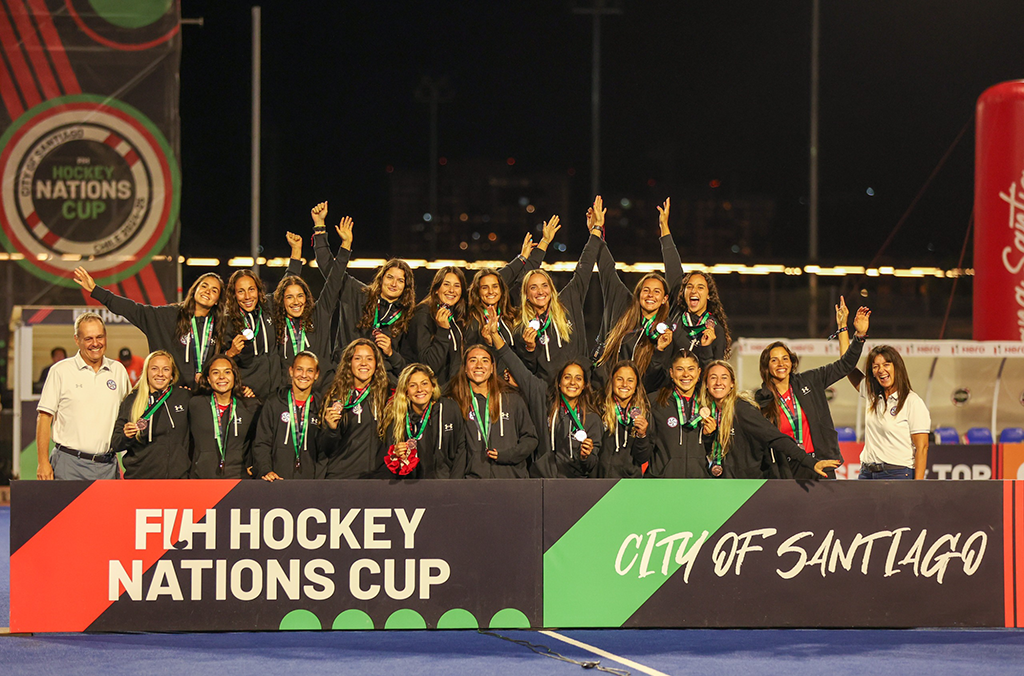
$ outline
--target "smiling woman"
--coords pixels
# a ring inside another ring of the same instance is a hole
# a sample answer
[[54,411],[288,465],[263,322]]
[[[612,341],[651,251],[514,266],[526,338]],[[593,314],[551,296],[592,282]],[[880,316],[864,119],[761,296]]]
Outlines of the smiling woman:
[[93,297],[113,312],[122,316],[147,335],[150,351],[164,350],[172,355],[180,371],[183,383],[193,384],[209,357],[218,351],[220,335],[217,324],[222,304],[223,280],[215,273],[205,273],[194,282],[182,302],[163,306],[144,305],[115,294],[97,285],[91,276],[82,266],[74,270],[74,281]]
[[192,461],[190,479],[229,479],[248,478],[252,462],[251,447],[255,431],[258,403],[255,399],[243,397],[241,382],[234,361],[222,354],[217,354],[208,361],[199,378],[200,388],[199,395],[192,397],[188,404],[190,434],[192,442]]

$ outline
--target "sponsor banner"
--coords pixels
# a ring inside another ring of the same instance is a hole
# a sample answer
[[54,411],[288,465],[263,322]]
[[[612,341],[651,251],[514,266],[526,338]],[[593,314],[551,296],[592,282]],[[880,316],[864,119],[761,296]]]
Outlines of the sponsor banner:
[[[881,344],[892,345],[904,357],[1024,357],[1024,343],[1018,342],[994,341],[906,340],[895,340],[877,341],[867,340],[862,353],[866,356],[874,346]],[[840,357],[838,342],[822,339],[808,339],[788,341],[782,338],[758,339],[742,338],[734,342],[734,351],[740,356],[759,356],[768,345],[777,340],[782,340],[797,354],[803,356],[832,356],[836,358]]]
[[305,629],[522,628],[541,625],[541,480],[403,482],[398,486],[376,481],[323,482],[191,481],[15,482],[12,497],[11,560],[11,631],[177,631]]
[[974,337],[981,340],[1009,340],[1024,341],[1024,81],[1018,80],[999,84],[989,88],[978,99],[976,110],[974,241],[973,319]]
[[177,231],[180,198],[178,88],[180,10],[178,2],[128,3],[105,0],[20,0],[0,8],[0,30],[4,32],[0,80],[0,243],[21,269],[14,305],[37,298],[45,291],[48,301],[63,304],[81,303],[82,294],[71,278],[71,271],[81,264],[100,284],[142,303],[162,304],[176,297]]
[[999,461],[1000,459],[998,479],[1024,480],[1024,443],[1006,443],[999,444],[1000,450]]
[[849,479],[854,480],[858,479],[860,471],[860,457],[864,444],[863,442],[839,442],[840,450],[843,459],[843,463],[840,467],[836,468],[836,479]]
[[[549,627],[842,627],[1003,626],[1014,601],[1004,584],[1004,488],[1000,482],[827,482],[679,480],[624,480],[615,483],[564,533],[545,518],[545,541],[554,540],[544,553],[544,623]],[[545,482],[545,514],[563,504],[583,504],[595,492],[576,488],[581,482]]]
[[995,473],[999,449],[997,445],[981,444],[961,445],[931,445],[928,450],[926,479],[949,480],[983,480],[992,479]]

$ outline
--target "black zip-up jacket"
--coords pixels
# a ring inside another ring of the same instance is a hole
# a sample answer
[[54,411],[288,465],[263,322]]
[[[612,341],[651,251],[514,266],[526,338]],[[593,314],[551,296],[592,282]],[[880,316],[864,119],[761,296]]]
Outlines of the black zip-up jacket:
[[[111,441],[111,449],[116,452],[125,451],[122,461],[126,479],[187,479],[190,467],[189,443],[188,405],[193,393],[183,388],[172,385],[173,390],[168,398],[148,418],[146,429],[132,438],[126,437],[123,432],[125,424],[129,421],[137,391],[132,391],[121,404]],[[146,408],[160,400],[160,396],[150,395]]]
[[465,423],[458,405],[451,399],[443,397],[433,403],[428,420],[424,423],[426,428],[415,446],[419,463],[409,474],[393,473],[385,463],[385,457],[394,443],[394,434],[392,426],[386,430],[376,473],[378,478],[404,479],[463,479],[466,474],[466,441],[463,427]]
[[583,420],[584,430],[594,444],[593,450],[587,458],[581,458],[579,451],[581,443],[573,437],[573,424],[568,414],[560,407],[553,424],[548,412],[549,406],[546,382],[532,373],[506,343],[497,353],[500,364],[511,372],[527,405],[532,420],[541,437],[530,468],[530,476],[542,478],[580,478],[592,476],[596,470],[603,437],[603,424],[598,414],[592,410]]
[[230,409],[223,414],[220,424],[224,433],[225,453],[223,470],[219,470],[220,456],[214,435],[214,422],[211,407],[211,394],[193,396],[188,405],[192,464],[189,478],[196,479],[240,479],[251,478],[247,470],[251,464],[251,448],[257,422],[258,402],[251,398],[236,398],[236,415],[234,420],[229,420]]
[[[490,424],[486,443],[472,407],[466,425],[466,448],[468,463],[467,478],[493,479],[529,478],[528,462],[536,450],[538,443],[536,429],[525,403],[518,393],[507,391],[500,395],[500,419]],[[487,415],[485,395],[474,394],[478,408],[483,415]],[[498,457],[495,461],[487,456],[488,449],[496,449]]]
[[[665,406],[658,406],[657,401],[658,393],[650,393],[652,404],[652,418],[648,436],[654,438],[654,446],[652,456],[645,476],[653,478],[705,478],[710,477],[708,455],[711,450],[712,437],[703,434],[701,424],[694,428],[687,426],[681,421],[674,397],[670,397]],[[684,398],[682,404],[684,416],[692,417],[695,407],[699,412],[698,389],[688,403]]]
[[559,300],[565,308],[566,316],[571,325],[572,333],[569,337],[561,336],[553,323],[546,330],[547,344],[540,344],[538,339],[534,352],[529,352],[521,338],[525,325],[520,323],[515,329],[514,351],[532,373],[549,382],[565,363],[573,358],[580,357],[590,362],[584,314],[584,305],[596,260],[603,241],[597,235],[590,235],[578,262],[571,280],[559,292]]
[[[111,311],[123,317],[143,332],[147,338],[150,353],[157,350],[165,350],[173,356],[180,374],[180,382],[184,385],[193,386],[196,381],[196,373],[202,371],[202,364],[197,364],[196,350],[190,330],[181,340],[175,336],[179,311],[179,305],[152,306],[139,303],[115,294],[97,285],[91,293],[91,297],[103,304]],[[216,318],[217,310],[209,315],[197,318],[197,327],[201,336],[205,331],[205,322],[215,322],[210,330],[206,349],[204,355],[204,362],[218,352],[217,348],[220,328],[217,324]]]
[[[509,302],[514,305],[518,294],[517,290],[525,274],[539,268],[547,252],[536,246],[526,260],[518,256],[497,271],[499,275],[507,286],[510,294]],[[481,328],[477,320],[470,318],[465,322],[464,337],[464,343],[466,347],[484,342],[481,337]],[[514,345],[513,326],[512,321],[506,322],[503,317],[499,317],[498,331],[506,342]]]
[[321,437],[322,460],[324,468],[322,477],[326,479],[360,479],[378,477],[378,464],[382,455],[382,441],[378,433],[378,422],[382,413],[374,409],[369,395],[360,405],[359,414],[352,409],[343,410],[336,429],[332,430],[324,424]]
[[[312,479],[321,477],[317,469],[321,463],[320,440],[320,412],[321,400],[315,393],[311,393],[305,404],[309,408],[306,436],[299,450],[298,464],[296,469],[296,455],[293,440],[293,424],[288,404],[289,388],[283,388],[270,396],[264,404],[259,415],[252,450],[254,467],[253,472],[255,478],[261,478],[272,471],[283,479]],[[304,415],[297,410],[298,416]]]
[[[782,453],[786,457],[811,471],[811,475],[818,477],[812,472],[817,460],[798,446],[792,438],[784,434],[765,419],[758,408],[747,401],[740,399],[735,402],[735,411],[733,419],[732,441],[722,463],[723,471],[722,478],[777,478],[773,466],[777,461],[773,455],[773,451]],[[716,430],[714,436],[720,434],[722,430]]]
[[[818,460],[827,460],[832,459],[842,461],[837,435],[826,396],[827,388],[847,376],[856,366],[863,350],[864,340],[851,335],[850,344],[846,352],[835,362],[807,371],[790,373],[790,389],[799,402],[809,426],[814,457]],[[755,400],[763,412],[767,406],[777,406],[774,387],[771,383],[755,392]]]
[[673,335],[673,350],[688,349],[698,357],[701,367],[713,360],[723,359],[726,347],[726,336],[724,330],[716,323],[716,338],[709,346],[701,346],[700,341],[703,330],[692,335],[685,328],[684,315],[688,316],[693,325],[701,318],[688,312],[685,302],[677,303],[678,296],[684,276],[680,257],[671,234],[660,237],[666,277],[670,290],[670,323],[676,326]]
[[[331,320],[339,304],[341,290],[346,277],[347,257],[337,265],[332,265],[330,271],[326,272],[326,280],[319,296],[314,305],[312,320],[314,331],[306,334],[308,345],[305,349],[316,355],[319,361],[319,376],[313,387],[315,393],[329,386],[329,382],[324,376],[334,369],[333,356],[334,344],[331,332]],[[296,353],[289,336],[287,326],[283,333],[283,342],[280,346],[280,386],[290,386],[289,366]]]
[[632,426],[622,426],[617,419],[611,429],[604,427],[597,473],[597,478],[639,478],[643,476],[642,465],[650,460],[652,453],[652,427],[649,422],[646,437],[638,437],[631,434]]
[[[367,298],[366,285],[346,272],[352,251],[339,247],[336,257],[331,255],[325,230],[315,229],[313,237],[315,254],[318,266],[325,278],[333,270],[336,264],[342,265],[343,272],[339,302],[337,307],[338,321],[336,345],[342,349],[358,337],[373,340],[373,329],[362,329],[358,328]],[[402,354],[402,344],[406,334],[395,336],[387,326],[382,329],[392,338],[392,355],[385,357],[385,370],[396,378],[407,363]],[[385,317],[394,311],[394,305],[379,298],[378,304],[381,309],[381,316]],[[404,307],[401,311],[413,311]]]
[[415,309],[405,338],[402,342],[403,356],[407,363],[424,363],[432,369],[443,389],[460,368],[462,352],[465,348],[463,324],[454,317],[450,319],[448,330],[440,328],[435,321],[436,304],[432,303],[426,305],[418,304]]

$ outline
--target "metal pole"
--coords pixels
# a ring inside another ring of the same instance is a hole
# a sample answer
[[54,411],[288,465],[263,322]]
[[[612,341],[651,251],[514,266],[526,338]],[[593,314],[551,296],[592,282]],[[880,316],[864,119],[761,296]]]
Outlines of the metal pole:
[[[819,174],[818,157],[819,130],[818,126],[819,110],[819,64],[820,42],[820,0],[812,0],[811,70],[810,83],[810,140],[809,157],[810,165],[809,188],[809,244],[808,261],[815,264],[818,260],[818,178]],[[817,323],[818,279],[816,273],[809,276],[809,288],[810,296],[808,320],[808,332],[810,337],[814,337],[818,334]]]
[[592,16],[592,42],[593,46],[592,55],[592,158],[591,197],[599,194],[600,176],[600,15],[596,10]]
[[438,240],[440,232],[438,209],[438,168],[439,164],[438,149],[438,112],[440,95],[438,83],[432,80],[430,91],[430,171],[429,178],[430,182],[429,207],[431,236],[428,241],[428,249],[429,259],[433,260],[437,257]]
[[260,250],[260,184],[261,98],[261,6],[252,6],[252,123],[251,156],[251,253],[254,263],[253,268],[258,270],[258,261]]

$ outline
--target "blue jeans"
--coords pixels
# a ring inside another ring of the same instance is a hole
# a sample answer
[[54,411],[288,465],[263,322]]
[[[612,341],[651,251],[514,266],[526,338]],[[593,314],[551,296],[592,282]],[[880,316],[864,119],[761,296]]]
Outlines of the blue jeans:
[[877,472],[873,472],[867,469],[862,465],[858,479],[862,480],[866,479],[885,480],[912,480],[914,477],[913,468],[890,469]]

